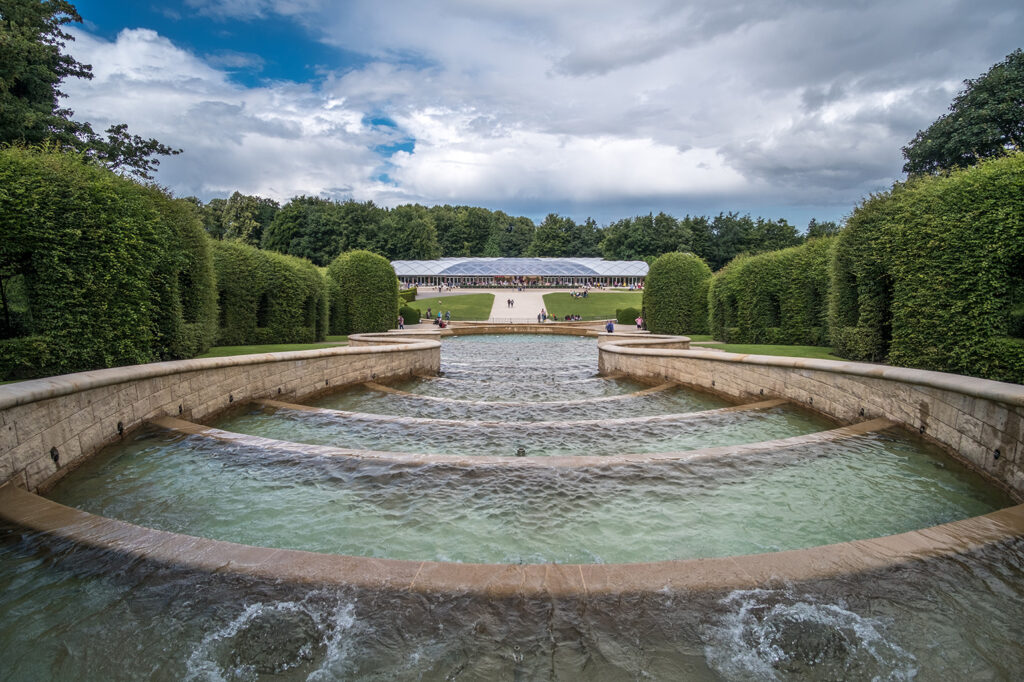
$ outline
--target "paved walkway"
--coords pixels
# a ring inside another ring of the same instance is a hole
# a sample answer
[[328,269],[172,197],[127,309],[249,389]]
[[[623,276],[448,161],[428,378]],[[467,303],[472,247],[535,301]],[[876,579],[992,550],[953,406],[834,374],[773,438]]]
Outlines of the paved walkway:
[[[517,291],[513,289],[496,289],[485,291],[495,295],[494,303],[490,315],[489,321],[522,323],[523,322],[537,322],[537,316],[545,305],[543,299],[544,294],[560,291],[570,291],[566,289],[550,289]],[[507,300],[513,301],[513,305],[508,307]]]

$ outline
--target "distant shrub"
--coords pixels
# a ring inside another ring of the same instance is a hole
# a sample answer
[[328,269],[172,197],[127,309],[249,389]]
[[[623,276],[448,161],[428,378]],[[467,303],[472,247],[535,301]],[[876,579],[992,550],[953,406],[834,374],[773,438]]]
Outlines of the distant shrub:
[[618,324],[629,325],[635,325],[635,320],[642,315],[640,309],[632,307],[627,307],[622,309],[616,310],[616,320]]
[[404,318],[404,322],[406,325],[417,324],[420,322],[420,313],[418,309],[408,306],[404,306],[399,309],[399,314]]
[[417,287],[412,287],[408,289],[404,289],[399,291],[399,296],[406,302],[412,302],[416,300],[417,295],[418,291]]
[[645,281],[643,296],[643,314],[647,327],[651,332],[665,334],[701,334],[707,332],[707,294],[711,271],[707,264],[699,257],[691,253],[670,252],[661,256],[652,263]]
[[340,255],[328,266],[327,277],[335,282],[337,286],[331,288],[335,298],[330,306],[338,317],[332,324],[332,334],[343,334],[381,332],[394,328],[398,313],[398,281],[390,262],[381,256],[365,251],[350,251]]

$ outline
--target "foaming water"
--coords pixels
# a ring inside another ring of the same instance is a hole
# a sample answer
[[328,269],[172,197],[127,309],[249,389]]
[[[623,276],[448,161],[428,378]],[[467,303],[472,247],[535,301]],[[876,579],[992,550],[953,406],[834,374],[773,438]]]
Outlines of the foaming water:
[[704,629],[705,653],[709,666],[728,679],[770,680],[798,679],[847,680],[912,680],[918,671],[916,658],[892,639],[887,631],[889,624],[883,619],[867,617],[850,610],[842,603],[819,602],[813,595],[795,595],[790,592],[758,589],[735,591],[722,601],[723,610]]

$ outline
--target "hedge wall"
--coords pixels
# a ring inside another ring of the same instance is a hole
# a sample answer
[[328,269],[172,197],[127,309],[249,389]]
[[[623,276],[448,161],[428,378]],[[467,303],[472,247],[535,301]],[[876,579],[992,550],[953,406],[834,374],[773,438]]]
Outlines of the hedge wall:
[[829,272],[828,268],[833,239],[813,239],[800,246],[753,256],[739,256],[714,275],[709,288],[709,320],[711,333],[715,339],[735,343],[822,345],[828,339],[827,324]]
[[895,187],[891,192],[874,197],[858,208],[850,219],[855,228],[842,235],[833,270],[832,317],[843,325],[837,332],[837,351],[849,358],[865,357],[864,346],[872,353],[868,359],[884,359],[893,364],[966,374],[1007,381],[1024,382],[1024,154],[1019,153],[945,175],[920,178]]
[[307,260],[266,251],[237,242],[213,242],[214,263],[216,267],[219,314],[218,345],[305,343],[323,340],[327,332],[328,310],[328,290],[326,281],[318,269]]
[[669,334],[707,334],[708,324],[707,317],[708,287],[711,276],[711,269],[702,259],[691,253],[670,252],[662,255],[651,264],[644,286],[643,299],[643,314],[647,327],[652,333]]
[[0,379],[25,378],[188,356],[212,342],[213,298],[202,291],[212,277],[208,252],[197,236],[196,219],[190,208],[151,187],[145,187],[85,161],[78,155],[13,148],[0,149],[0,294]]
[[331,334],[341,334],[382,332],[396,327],[398,312],[398,281],[390,262],[381,256],[365,251],[358,250],[341,254],[329,265],[326,276],[336,284],[332,288],[332,313],[337,316],[331,322]]

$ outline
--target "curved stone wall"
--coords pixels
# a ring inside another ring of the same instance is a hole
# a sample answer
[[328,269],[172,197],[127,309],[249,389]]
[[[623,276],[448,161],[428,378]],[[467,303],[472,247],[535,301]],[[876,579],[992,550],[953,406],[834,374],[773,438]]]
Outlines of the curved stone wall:
[[377,335],[353,335],[349,347],[333,347],[316,350],[188,360],[105,369],[0,386],[0,483],[8,481],[29,490],[47,489],[74,466],[145,421],[159,416],[172,415],[194,420],[207,419],[237,402],[269,397],[305,398],[341,385],[423,374],[436,374],[440,367],[440,342],[435,339],[418,340],[397,335],[382,339]]
[[925,436],[1006,487],[1017,500],[1024,499],[1024,386],[938,372],[863,363],[728,353],[711,350],[685,350],[651,347],[648,340],[610,337],[599,345],[599,362],[601,374],[622,374],[654,384],[672,381],[741,400],[783,398],[797,402],[845,423],[883,417]]

